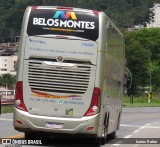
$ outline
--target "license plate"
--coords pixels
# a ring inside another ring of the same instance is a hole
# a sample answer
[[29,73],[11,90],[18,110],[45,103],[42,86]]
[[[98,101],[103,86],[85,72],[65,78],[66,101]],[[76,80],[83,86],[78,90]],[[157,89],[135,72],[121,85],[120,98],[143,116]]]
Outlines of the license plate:
[[50,122],[46,122],[46,127],[51,128],[58,129],[62,129],[63,128],[63,124],[61,123],[56,123]]

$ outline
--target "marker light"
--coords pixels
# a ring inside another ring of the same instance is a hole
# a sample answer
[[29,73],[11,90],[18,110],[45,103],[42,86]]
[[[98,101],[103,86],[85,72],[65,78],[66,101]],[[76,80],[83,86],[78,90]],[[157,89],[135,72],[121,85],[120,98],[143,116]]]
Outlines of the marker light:
[[22,124],[22,121],[18,120],[16,120],[17,125],[18,124]]
[[36,10],[38,6],[32,6],[32,10]]
[[93,13],[98,16],[99,14],[99,12],[94,10],[93,9]]
[[87,130],[90,131],[94,129],[94,127],[88,127]]

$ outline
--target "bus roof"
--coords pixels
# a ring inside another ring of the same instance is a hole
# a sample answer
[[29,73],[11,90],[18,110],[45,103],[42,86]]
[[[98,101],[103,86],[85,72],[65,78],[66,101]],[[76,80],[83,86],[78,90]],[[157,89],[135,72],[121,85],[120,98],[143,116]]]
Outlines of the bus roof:
[[78,8],[70,7],[69,7],[55,6],[32,6],[32,10],[35,9],[45,9],[58,10],[70,10],[75,11],[79,12],[77,11],[85,13],[90,13],[97,14],[98,16],[98,11],[87,9]]

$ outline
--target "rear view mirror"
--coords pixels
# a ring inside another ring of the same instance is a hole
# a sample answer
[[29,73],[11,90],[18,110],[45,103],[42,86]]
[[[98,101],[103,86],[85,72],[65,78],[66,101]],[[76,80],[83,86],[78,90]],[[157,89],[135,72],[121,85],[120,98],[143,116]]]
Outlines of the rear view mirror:
[[125,93],[127,93],[128,89],[132,88],[131,87],[132,81],[132,74],[130,70],[128,69],[130,68],[125,67],[125,72],[124,81],[124,85]]

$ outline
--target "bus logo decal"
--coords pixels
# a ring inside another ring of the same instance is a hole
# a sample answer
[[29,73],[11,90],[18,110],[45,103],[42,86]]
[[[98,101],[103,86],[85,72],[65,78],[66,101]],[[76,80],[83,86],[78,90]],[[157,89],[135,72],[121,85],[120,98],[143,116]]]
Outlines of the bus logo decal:
[[58,11],[54,14],[53,18],[55,18],[55,19],[59,17],[59,16],[64,19],[69,19],[70,17],[74,20],[77,20],[77,18],[74,12],[67,12],[66,15],[64,11]]
[[64,96],[60,95],[54,95],[43,92],[38,91],[34,90],[30,90],[32,91],[32,96],[42,98],[56,99],[66,99],[76,97],[76,98],[80,98],[82,96],[78,95],[68,95]]
[[32,43],[36,43],[45,44],[45,41],[37,40],[30,39],[28,40]]
[[56,58],[57,62],[63,62],[64,60],[65,59],[61,56],[59,56]]

